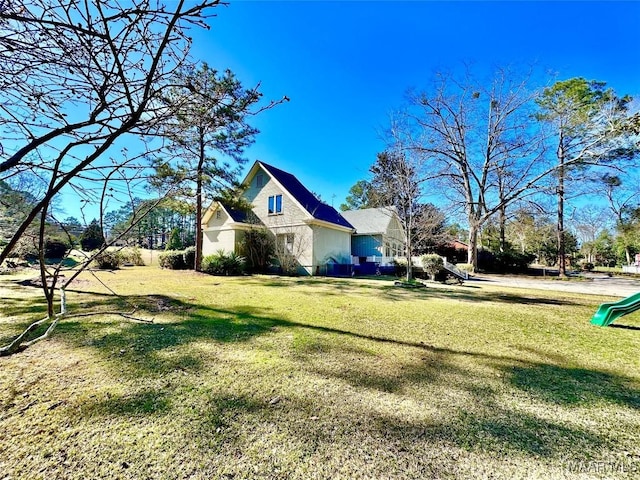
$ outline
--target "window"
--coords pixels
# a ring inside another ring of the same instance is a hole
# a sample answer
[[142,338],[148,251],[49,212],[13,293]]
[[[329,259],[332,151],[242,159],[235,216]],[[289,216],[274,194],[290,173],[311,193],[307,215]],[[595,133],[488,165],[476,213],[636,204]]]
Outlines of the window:
[[276,237],[276,242],[279,253],[284,253],[293,254],[295,237],[294,233],[289,233],[285,234],[278,234]]
[[263,186],[264,184],[264,178],[262,174],[258,174],[256,177],[256,187],[259,188]]
[[275,214],[282,214],[282,195],[276,195],[274,196],[268,196],[268,214],[272,215]]
[[219,210],[217,211],[216,212],[216,219],[221,219],[222,215],[221,217],[221,211]]

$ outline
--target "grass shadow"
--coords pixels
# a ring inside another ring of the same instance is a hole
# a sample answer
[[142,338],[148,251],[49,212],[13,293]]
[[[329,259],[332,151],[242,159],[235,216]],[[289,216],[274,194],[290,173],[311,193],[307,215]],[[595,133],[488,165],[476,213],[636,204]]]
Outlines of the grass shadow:
[[86,416],[101,415],[140,416],[167,413],[171,408],[171,404],[168,392],[161,390],[145,390],[130,394],[124,394],[120,396],[113,396],[109,395],[107,399],[99,401],[84,401],[81,406],[83,414]]
[[593,405],[603,401],[616,404],[634,409],[640,409],[640,389],[633,386],[633,380],[622,376],[581,368],[571,368],[548,364],[525,364],[521,366],[508,367],[505,371],[512,384],[516,387],[547,403],[572,406],[585,405]]
[[611,324],[607,327],[620,329],[633,330],[640,331],[640,327],[636,326],[627,325],[617,324]]

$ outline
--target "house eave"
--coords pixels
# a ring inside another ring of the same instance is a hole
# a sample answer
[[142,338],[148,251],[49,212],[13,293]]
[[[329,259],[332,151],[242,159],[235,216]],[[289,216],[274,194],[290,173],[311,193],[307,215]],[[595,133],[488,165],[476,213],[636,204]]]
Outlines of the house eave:
[[352,234],[356,231],[352,228],[347,227],[329,222],[313,218],[313,219],[304,220],[304,223],[310,225],[316,225],[337,230]]
[[214,227],[208,227],[203,224],[203,232],[217,231],[232,230],[248,230],[255,226],[255,225],[238,222],[232,222],[222,225]]

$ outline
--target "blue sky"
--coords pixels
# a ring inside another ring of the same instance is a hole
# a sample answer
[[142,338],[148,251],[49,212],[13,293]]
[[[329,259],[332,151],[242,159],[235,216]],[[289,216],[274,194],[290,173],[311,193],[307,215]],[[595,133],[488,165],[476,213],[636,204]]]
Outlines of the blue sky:
[[265,99],[278,99],[287,94],[291,101],[259,115],[253,124],[261,130],[254,145],[246,153],[250,163],[259,159],[295,174],[307,187],[337,207],[357,180],[367,177],[368,169],[384,146],[380,133],[388,124],[389,113],[401,106],[407,88],[427,86],[436,71],[461,69],[464,63],[471,63],[475,72],[488,73],[496,67],[512,65],[523,68],[535,63],[542,84],[549,79],[544,73],[553,72],[559,80],[578,76],[605,81],[619,93],[640,94],[640,36],[636,33],[640,20],[640,2],[477,1],[473,2],[309,1],[232,1],[229,6],[216,9],[217,17],[210,20],[211,31],[194,31],[193,56],[220,70],[231,68],[247,87],[260,83]]

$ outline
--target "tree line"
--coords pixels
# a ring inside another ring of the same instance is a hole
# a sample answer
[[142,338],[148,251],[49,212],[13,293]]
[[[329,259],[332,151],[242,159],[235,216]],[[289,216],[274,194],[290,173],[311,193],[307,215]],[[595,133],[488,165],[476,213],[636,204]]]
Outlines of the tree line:
[[[429,89],[409,92],[405,105],[393,115],[386,136],[388,148],[378,155],[370,169],[371,178],[358,181],[351,190],[344,208],[359,208],[384,204],[395,205],[406,232],[406,253],[409,258],[430,233],[432,220],[444,216],[463,217],[467,228],[468,260],[474,270],[478,268],[479,240],[483,231],[495,235],[494,251],[504,255],[510,248],[507,234],[510,219],[524,216],[549,218],[549,209],[555,209],[555,257],[561,276],[566,274],[569,243],[574,250],[572,234],[566,227],[566,202],[582,195],[594,197],[596,193],[607,199],[619,234],[627,233],[626,259],[638,243],[629,232],[638,232],[631,225],[635,220],[638,191],[633,182],[639,148],[638,133],[638,112],[633,110],[632,97],[618,95],[603,82],[577,78],[561,81],[540,89],[531,88],[530,77],[521,78],[514,72],[499,70],[489,82],[478,81],[469,71],[462,77],[439,73]],[[439,198],[438,210],[424,200],[435,192]],[[425,218],[423,211],[428,206],[431,214]]]

